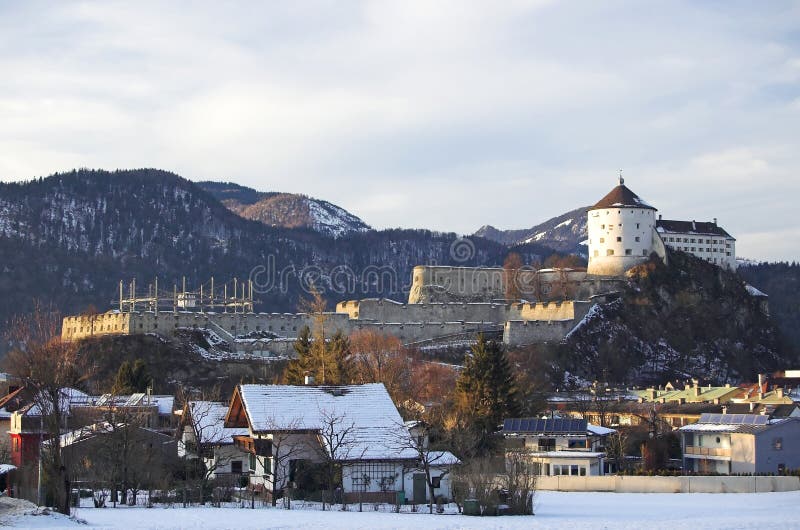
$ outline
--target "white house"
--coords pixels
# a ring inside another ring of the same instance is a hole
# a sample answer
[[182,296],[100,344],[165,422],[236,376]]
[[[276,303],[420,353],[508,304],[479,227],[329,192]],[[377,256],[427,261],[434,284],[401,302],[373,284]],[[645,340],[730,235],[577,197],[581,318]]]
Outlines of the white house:
[[660,216],[656,223],[656,229],[667,247],[674,250],[678,250],[693,254],[699,258],[724,268],[736,270],[735,238],[718,225],[716,219],[711,222],[664,220]]
[[248,434],[246,428],[224,428],[224,420],[229,407],[222,402],[204,401],[189,401],[182,411],[182,423],[181,439],[178,445],[178,453],[180,457],[193,458],[202,458],[210,479],[226,477],[235,478],[250,474],[250,455],[234,445],[234,437]]
[[[410,434],[383,384],[335,386],[241,385],[235,390],[225,422],[226,428],[245,428],[248,434],[235,437],[236,444],[250,454],[251,485],[263,488],[267,495],[281,495],[285,487],[301,488],[321,465],[332,463],[341,470],[340,488],[346,502],[395,502],[400,491],[408,499],[428,499],[419,478],[420,461],[417,442]],[[436,493],[450,498],[449,482],[445,482]],[[445,474],[442,467],[437,473]],[[323,486],[317,483],[317,491]]]
[[800,419],[791,417],[779,418],[771,418],[765,415],[743,414],[714,414],[704,413],[697,423],[681,427],[679,431],[682,437],[683,461],[685,470],[701,473],[708,472],[721,474],[744,473],[781,473],[787,470],[800,469]]
[[528,418],[513,418],[504,420],[502,433],[505,439],[506,451],[523,451],[531,460],[538,474],[546,476],[568,475],[577,476],[592,476],[606,474],[605,455],[605,443],[607,436],[617,431],[613,429],[588,424],[586,420],[565,418],[548,419]]

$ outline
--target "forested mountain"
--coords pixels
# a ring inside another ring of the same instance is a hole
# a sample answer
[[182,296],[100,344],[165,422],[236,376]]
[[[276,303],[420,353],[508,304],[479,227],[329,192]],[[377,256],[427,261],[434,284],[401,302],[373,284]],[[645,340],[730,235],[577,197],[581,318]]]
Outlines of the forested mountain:
[[586,247],[579,244],[587,239],[587,215],[588,207],[582,207],[550,219],[528,229],[506,230],[500,230],[488,225],[481,227],[474,235],[509,245],[536,243],[564,252],[586,255]]
[[289,228],[309,228],[326,235],[337,237],[353,232],[365,232],[371,228],[359,218],[343,209],[327,201],[312,198],[299,194],[259,192],[250,188],[231,183],[222,183],[205,181],[197,184],[217,198],[229,209],[244,218],[260,222],[269,226],[277,226]]
[[[198,185],[172,173],[150,169],[118,171],[80,170],[25,182],[0,184],[0,321],[4,322],[14,313],[30,310],[34,299],[50,301],[63,312],[80,312],[90,305],[105,311],[118,293],[118,280],[135,278],[144,289],[157,275],[160,285],[169,289],[185,275],[190,286],[210,279],[246,278],[256,271],[258,311],[293,311],[304,292],[300,280],[312,280],[324,290],[331,303],[342,299],[381,296],[402,300],[407,296],[412,267],[419,264],[500,265],[509,250],[504,245],[476,237],[465,243],[467,254],[450,252],[457,235],[419,230],[397,230],[350,232],[336,239],[308,228],[286,228],[243,219]],[[525,245],[515,249],[528,263],[553,253],[541,245]]]
[[749,283],[769,295],[769,306],[771,316],[780,330],[787,346],[793,348],[796,354],[800,355],[800,264],[796,263],[778,262],[780,263],[741,264],[736,272]]

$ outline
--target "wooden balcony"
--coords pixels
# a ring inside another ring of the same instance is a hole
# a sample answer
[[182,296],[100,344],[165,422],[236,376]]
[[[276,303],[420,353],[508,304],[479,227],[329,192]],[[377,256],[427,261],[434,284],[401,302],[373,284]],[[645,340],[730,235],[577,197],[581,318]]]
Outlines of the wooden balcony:
[[684,454],[689,455],[706,456],[731,457],[731,448],[713,448],[694,446],[686,446],[685,449]]

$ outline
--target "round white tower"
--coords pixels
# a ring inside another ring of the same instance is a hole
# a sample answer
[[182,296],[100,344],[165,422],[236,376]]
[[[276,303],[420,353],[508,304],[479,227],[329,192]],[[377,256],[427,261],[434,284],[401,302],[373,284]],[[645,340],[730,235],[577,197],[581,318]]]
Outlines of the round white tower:
[[659,236],[654,233],[656,208],[646,203],[624,185],[624,179],[620,176],[618,185],[588,211],[588,223],[589,253],[587,273],[591,275],[622,276],[626,270],[647,260],[655,248],[654,239]]

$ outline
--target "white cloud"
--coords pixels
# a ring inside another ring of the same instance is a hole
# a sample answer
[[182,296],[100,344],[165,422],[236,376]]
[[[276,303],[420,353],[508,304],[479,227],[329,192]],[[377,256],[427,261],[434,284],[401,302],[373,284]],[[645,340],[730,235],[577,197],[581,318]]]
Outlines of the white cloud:
[[[613,185],[617,168],[624,167],[632,187],[673,217],[724,217],[732,231],[767,233],[794,221],[793,207],[787,197],[798,191],[797,95],[800,9],[791,3],[756,5],[643,4],[638,2],[588,3],[526,1],[479,4],[454,1],[343,3],[321,0],[301,3],[147,3],[88,2],[42,5],[4,4],[0,9],[0,179],[27,178],[73,167],[163,167],[193,178],[225,178],[266,190],[293,191],[319,196],[349,208],[375,226],[409,226],[469,232],[488,222],[507,229],[529,226],[574,207],[594,202]],[[769,255],[791,259],[797,251],[783,247]]]

